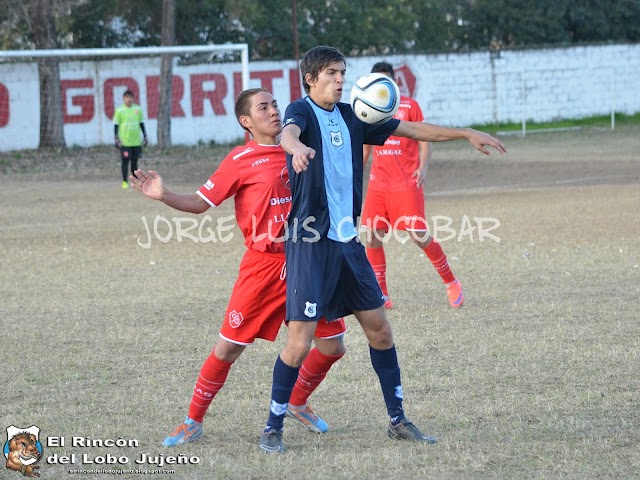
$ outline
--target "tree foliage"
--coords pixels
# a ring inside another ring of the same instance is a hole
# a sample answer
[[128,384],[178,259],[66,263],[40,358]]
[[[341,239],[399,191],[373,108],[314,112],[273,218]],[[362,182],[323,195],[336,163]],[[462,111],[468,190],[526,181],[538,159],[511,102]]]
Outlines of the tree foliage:
[[[301,53],[316,45],[329,44],[339,48],[347,55],[439,52],[488,49],[493,43],[516,48],[544,45],[564,45],[593,42],[640,42],[640,0],[457,0],[384,0],[373,2],[366,0],[297,0],[299,48]],[[193,44],[247,42],[253,59],[293,58],[294,54],[292,22],[292,0],[272,0],[265,2],[250,0],[176,0],[176,44]],[[51,0],[60,46],[74,48],[160,45],[162,0]],[[29,21],[29,0],[0,0],[0,48],[34,48]]]

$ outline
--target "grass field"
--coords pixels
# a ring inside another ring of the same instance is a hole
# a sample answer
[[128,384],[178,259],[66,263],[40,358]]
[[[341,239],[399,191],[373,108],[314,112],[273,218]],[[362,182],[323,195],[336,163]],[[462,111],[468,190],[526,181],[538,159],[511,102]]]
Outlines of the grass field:
[[[330,423],[330,433],[316,436],[288,423],[285,436],[288,453],[274,457],[261,454],[256,444],[267,413],[273,363],[287,336],[284,328],[276,344],[263,342],[246,350],[210,410],[201,441],[170,451],[159,444],[184,417],[199,368],[213,345],[244,247],[237,228],[232,242],[177,241],[174,218],[189,217],[131,191],[120,191],[119,165],[113,149],[72,150],[43,156],[30,153],[0,155],[0,315],[3,387],[0,391],[0,428],[40,426],[46,457],[76,454],[75,465],[56,465],[41,461],[42,478],[73,478],[68,469],[154,469],[158,465],[134,463],[141,455],[198,457],[199,464],[163,465],[175,473],[146,477],[186,479],[321,479],[638,478],[640,470],[640,322],[640,128],[629,124],[613,131],[591,130],[508,138],[509,155],[485,158],[461,143],[436,145],[428,182],[427,214],[452,217],[451,227],[459,231],[464,218],[494,218],[501,224],[493,233],[500,241],[465,234],[442,243],[453,269],[465,286],[466,304],[457,312],[449,308],[441,281],[416,246],[394,242],[387,246],[391,295],[396,307],[389,312],[402,365],[407,414],[417,425],[440,440],[436,446],[401,445],[387,439],[384,406],[362,331],[353,318],[348,318],[347,351],[312,398],[314,409]],[[224,149],[148,150],[143,167],[160,170],[169,185],[179,191],[194,191],[208,178]],[[99,439],[136,439],[138,447],[71,447],[72,436]],[[138,245],[148,240],[143,219],[152,227],[157,214],[173,223],[173,235],[162,222],[158,230],[168,241],[153,236],[149,249]],[[127,456],[127,464],[82,464],[84,454],[90,459]],[[208,213],[213,220],[233,214],[232,202]],[[65,447],[46,446],[45,437],[66,437]],[[109,478],[108,474],[84,474],[80,478]],[[21,478],[17,473],[4,471],[1,478]]]

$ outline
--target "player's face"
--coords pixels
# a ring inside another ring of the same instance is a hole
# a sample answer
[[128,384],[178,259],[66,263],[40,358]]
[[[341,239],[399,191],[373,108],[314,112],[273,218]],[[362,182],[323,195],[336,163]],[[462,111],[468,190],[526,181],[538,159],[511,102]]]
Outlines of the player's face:
[[317,79],[305,78],[311,88],[309,95],[314,102],[325,109],[331,110],[336,103],[341,101],[345,79],[346,70],[346,66],[344,62],[340,61],[329,65],[320,72]]
[[130,95],[125,95],[123,98],[124,103],[127,107],[131,107],[131,106],[133,102],[133,97]]
[[260,137],[276,137],[282,132],[282,123],[280,113],[277,102],[269,92],[260,92],[252,97],[252,104],[250,110],[250,114],[247,120],[250,124],[246,126],[251,130],[253,135],[260,143],[264,143],[257,138]]

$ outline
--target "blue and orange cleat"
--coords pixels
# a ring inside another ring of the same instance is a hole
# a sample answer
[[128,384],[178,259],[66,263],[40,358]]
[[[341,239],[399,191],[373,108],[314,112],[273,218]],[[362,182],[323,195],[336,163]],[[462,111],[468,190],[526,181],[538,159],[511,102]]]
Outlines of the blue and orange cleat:
[[383,297],[384,301],[384,308],[387,309],[392,309],[393,307],[393,303],[389,296],[388,295],[384,295]]
[[326,422],[315,414],[308,405],[297,407],[288,405],[286,412],[286,417],[292,418],[312,432],[317,433],[325,433],[329,428]]
[[461,285],[460,281],[456,279],[456,280],[446,285],[446,289],[449,302],[452,308],[457,308],[461,307],[464,301],[464,296]]
[[203,427],[201,422],[197,422],[186,416],[185,422],[181,424],[167,437],[165,439],[162,444],[165,447],[172,447],[192,442],[200,438],[203,433]]

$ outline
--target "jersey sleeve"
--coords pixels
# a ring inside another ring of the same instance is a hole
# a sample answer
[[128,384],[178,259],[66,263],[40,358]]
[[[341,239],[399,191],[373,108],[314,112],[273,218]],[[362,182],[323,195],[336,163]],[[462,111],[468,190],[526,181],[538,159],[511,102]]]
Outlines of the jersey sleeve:
[[204,199],[210,206],[215,207],[219,205],[225,200],[236,194],[241,183],[239,169],[230,154],[222,161],[220,165],[205,184],[197,191],[198,195]]
[[285,112],[285,117],[283,124],[283,128],[290,124],[295,125],[299,127],[301,131],[305,130],[307,123],[307,114],[308,110],[304,100],[300,101],[300,100],[292,103],[288,106]]
[[376,145],[383,145],[387,138],[392,135],[400,124],[400,120],[392,118],[386,122],[379,124],[364,124],[364,134],[363,139],[365,144]]
[[118,125],[121,123],[120,118],[120,110],[118,107],[115,111],[113,118],[113,121],[114,125]]

